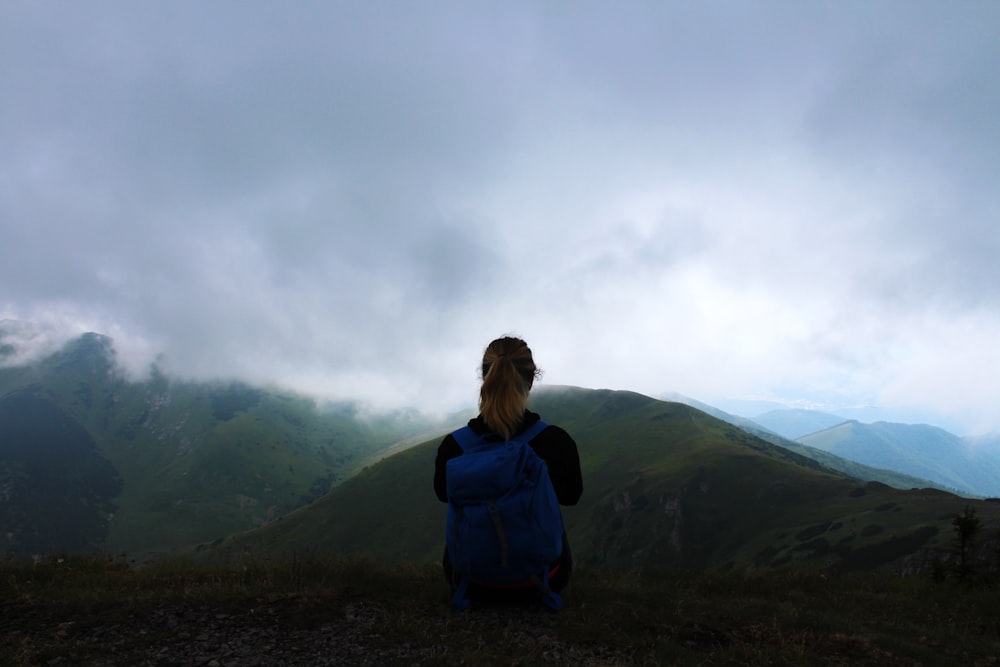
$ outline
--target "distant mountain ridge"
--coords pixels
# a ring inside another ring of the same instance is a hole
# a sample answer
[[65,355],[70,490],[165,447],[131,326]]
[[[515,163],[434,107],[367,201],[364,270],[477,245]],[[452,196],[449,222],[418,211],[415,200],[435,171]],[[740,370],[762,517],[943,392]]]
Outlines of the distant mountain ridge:
[[849,420],[840,416],[820,411],[800,409],[785,409],[768,411],[753,418],[753,421],[770,430],[792,440],[796,440],[813,433],[830,428]]
[[929,479],[967,493],[985,496],[1000,497],[1000,449],[990,445],[975,446],[969,441],[934,426],[886,423],[862,424],[855,421],[848,422],[799,438],[799,442],[870,466],[886,468]]
[[[706,408],[710,413],[766,440],[804,454],[855,477],[880,481],[899,488],[931,486],[966,495],[1000,497],[1000,436],[964,438],[937,427],[924,424],[902,424],[887,422],[864,423],[826,412],[798,409],[772,410],[751,419],[727,414],[721,410]],[[697,401],[683,401],[698,406]]]
[[[844,420],[834,415],[819,412],[816,417],[800,414],[812,411],[788,410],[792,414],[787,421],[779,413],[785,411],[772,411],[769,422],[777,428],[772,430],[748,418],[733,415],[714,407],[678,394],[672,394],[667,398],[699,409],[770,443],[798,453],[842,473],[860,480],[875,481],[897,488],[904,489],[929,487],[957,493],[957,488],[941,482],[905,473],[889,468],[867,465],[851,458],[836,455],[793,439],[776,431],[796,432],[806,423],[812,425],[832,422],[841,424]],[[782,426],[786,423],[791,424],[787,429]]]

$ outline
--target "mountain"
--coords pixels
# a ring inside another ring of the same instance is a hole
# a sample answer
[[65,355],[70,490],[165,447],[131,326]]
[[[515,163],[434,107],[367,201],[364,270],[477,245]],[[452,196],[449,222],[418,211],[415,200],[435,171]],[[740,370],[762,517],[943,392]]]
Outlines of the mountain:
[[113,500],[121,493],[123,482],[115,467],[101,455],[93,438],[76,420],[56,405],[26,392],[16,392],[0,399],[0,515],[4,529],[0,543],[17,546],[12,551],[24,553],[46,553],[53,550],[52,535],[59,535],[59,549],[74,553],[98,552],[103,546],[102,535],[106,534],[108,519],[115,507]]
[[788,439],[795,440],[812,433],[830,428],[849,420],[836,415],[814,410],[794,409],[781,409],[768,411],[753,418],[754,422]]
[[[827,414],[838,418],[837,422],[825,425],[828,427],[844,421],[852,420],[867,423],[882,421],[896,423],[931,424],[960,434],[963,426],[943,416],[930,405],[923,408],[896,406],[860,405],[847,406],[839,404],[833,414]],[[748,416],[766,414],[770,412],[783,412],[789,409],[787,402],[782,402],[759,398],[743,398],[719,397],[715,405],[734,414]],[[807,413],[812,412],[823,413],[818,410],[803,410]],[[751,417],[755,422],[757,417]]]
[[994,433],[992,434],[965,438],[965,442],[974,450],[978,450],[982,449],[989,450],[1000,451],[1000,434]]
[[[662,401],[630,392],[561,388],[534,392],[533,407],[548,421],[565,427],[578,442],[586,489],[580,503],[563,511],[577,562],[591,567],[618,569],[777,567],[795,564],[815,567],[920,569],[937,554],[949,551],[953,537],[950,519],[970,502],[991,531],[1000,523],[1000,504],[968,500],[934,489],[898,490],[876,482],[860,482],[786,449],[767,442],[690,406]],[[368,556],[391,562],[436,562],[442,555],[445,510],[432,491],[433,463],[439,439],[435,438],[376,463],[309,505],[263,527],[198,547],[195,553],[202,558],[239,557],[247,551],[274,555],[331,553]]]
[[988,443],[976,446],[960,437],[933,426],[887,423],[863,424],[853,420],[798,439],[800,443],[872,466],[887,468],[926,478],[968,493],[986,496],[1000,496],[1000,448]]
[[21,348],[24,328],[5,336],[0,326],[0,349],[9,362],[0,371],[0,552],[23,556],[35,553],[102,551],[135,554],[170,549],[258,526],[320,496],[362,467],[367,461],[422,432],[435,433],[444,428],[443,423],[408,411],[372,417],[351,403],[324,405],[291,393],[233,382],[201,383],[174,381],[153,369],[148,380],[130,383],[118,369],[112,339],[93,333],[83,334],[52,353],[30,360]]
[[[168,378],[154,367],[145,381],[128,381],[117,364],[113,339],[90,332],[59,346],[44,338],[41,351],[26,348],[39,334],[0,324],[0,553],[107,552],[138,556],[200,543],[232,547],[232,535],[287,552],[326,551],[374,554],[391,561],[439,558],[443,509],[429,488],[434,450],[442,434],[466,420],[468,414],[433,420],[411,411],[372,416],[351,403],[323,404],[293,393],[234,382],[194,383]],[[728,423],[732,416],[626,392],[542,387],[532,398],[547,419],[568,428],[580,444],[587,488],[583,502],[566,513],[580,560],[603,568],[749,564],[759,566],[837,558],[847,563],[867,563],[945,544],[951,539],[947,520],[966,502],[941,491],[898,492],[932,485],[921,479],[852,462],[821,449],[789,440],[743,419],[738,428]],[[981,462],[989,446],[971,447],[973,460]],[[967,489],[957,481],[950,478],[941,484]]]
[[[850,459],[837,456],[821,449],[809,446],[780,434],[750,419],[734,415],[717,408],[678,394],[670,394],[668,399],[694,407],[716,418],[738,427],[742,430],[763,440],[811,459],[829,468],[859,480],[879,482],[899,489],[922,488],[936,488],[954,493],[955,488],[926,479],[889,469],[869,466]],[[817,412],[814,423],[828,421],[831,417],[837,423],[844,421],[838,417]],[[803,416],[803,421],[815,419],[810,416]],[[771,411],[776,413],[785,411]]]
[[[933,426],[879,422],[856,429],[851,427],[859,422],[817,410],[770,410],[758,416],[748,426],[745,419],[740,427],[768,441],[791,449],[857,478],[882,482],[898,488],[932,487],[960,494],[979,496],[998,495],[992,490],[1000,487],[1000,437],[963,438]],[[968,483],[969,467],[975,468],[975,483]],[[954,464],[963,470],[950,470]]]

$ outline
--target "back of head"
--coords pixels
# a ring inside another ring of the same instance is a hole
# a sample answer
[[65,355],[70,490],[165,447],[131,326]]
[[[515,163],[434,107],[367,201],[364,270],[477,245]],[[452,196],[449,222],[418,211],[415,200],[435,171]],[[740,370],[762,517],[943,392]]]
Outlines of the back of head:
[[480,392],[480,414],[487,426],[507,439],[514,435],[522,420],[528,401],[528,396],[538,371],[533,360],[531,350],[522,339],[511,337],[501,337],[491,342],[484,353],[481,372],[483,380]]

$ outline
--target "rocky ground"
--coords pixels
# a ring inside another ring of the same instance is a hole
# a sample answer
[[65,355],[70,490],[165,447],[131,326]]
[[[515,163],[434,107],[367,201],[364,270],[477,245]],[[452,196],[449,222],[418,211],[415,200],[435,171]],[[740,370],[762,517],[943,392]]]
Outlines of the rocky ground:
[[968,582],[851,574],[831,577],[826,573],[667,573],[655,575],[579,572],[570,588],[566,609],[554,614],[542,606],[488,606],[454,613],[436,566],[400,566],[392,569],[356,561],[311,568],[306,564],[252,568],[244,566],[136,568],[61,559],[50,565],[0,565],[0,667],[29,667],[54,665],[210,667],[260,666],[583,665],[611,667],[624,665],[747,666],[801,665],[894,667],[903,665],[993,667],[1000,665],[1000,622],[995,581],[987,577]]
[[[627,656],[595,647],[570,646],[558,640],[552,630],[555,616],[541,609],[487,608],[440,616],[433,624],[440,641],[426,634],[416,642],[400,636],[385,621],[386,614],[379,605],[356,602],[304,615],[299,600],[276,598],[242,610],[187,606],[177,603],[161,603],[139,613],[118,613],[115,621],[86,615],[67,618],[28,607],[4,610],[9,615],[0,624],[5,642],[18,645],[14,664],[33,665],[254,667],[259,666],[449,665],[468,664],[468,652],[452,656],[449,647],[455,642],[482,642],[480,629],[486,625],[505,628],[504,635],[521,649],[531,647],[532,663],[613,665],[630,663]],[[479,654],[489,663],[505,662],[497,647],[479,646]]]

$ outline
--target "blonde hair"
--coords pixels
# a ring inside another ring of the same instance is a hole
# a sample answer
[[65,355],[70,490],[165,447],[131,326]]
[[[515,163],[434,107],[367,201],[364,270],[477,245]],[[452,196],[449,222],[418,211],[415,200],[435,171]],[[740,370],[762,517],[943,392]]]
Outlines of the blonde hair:
[[510,439],[516,432],[523,418],[532,385],[539,373],[533,360],[531,350],[522,339],[505,336],[492,341],[485,350],[481,367],[482,377],[479,406],[481,416],[486,425],[506,439]]

